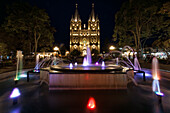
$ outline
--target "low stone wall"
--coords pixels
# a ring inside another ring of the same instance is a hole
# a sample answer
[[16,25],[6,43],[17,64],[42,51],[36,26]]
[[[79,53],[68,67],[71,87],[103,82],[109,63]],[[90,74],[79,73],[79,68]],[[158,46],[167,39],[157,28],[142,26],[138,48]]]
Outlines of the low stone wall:
[[86,74],[82,73],[84,74],[49,74],[49,88],[50,90],[65,89],[126,89],[127,87],[128,79],[126,74]]
[[127,85],[129,82],[133,82],[135,83],[133,70],[127,70],[127,72],[123,72],[119,71],[117,72],[113,71],[111,72],[101,73],[97,71],[94,73],[80,73],[76,72],[72,73],[65,71],[67,72],[65,72],[50,70],[50,68],[45,68],[41,70],[40,71],[40,80],[42,84],[44,82],[49,85],[49,90],[70,90],[75,89],[73,90],[80,89],[127,89]]

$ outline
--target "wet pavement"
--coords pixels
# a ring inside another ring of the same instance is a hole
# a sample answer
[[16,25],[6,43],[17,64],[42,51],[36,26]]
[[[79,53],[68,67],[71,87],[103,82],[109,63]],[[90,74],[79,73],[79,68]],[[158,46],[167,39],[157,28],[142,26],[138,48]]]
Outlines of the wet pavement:
[[[39,74],[32,74],[30,77],[30,82],[26,82],[26,78],[21,78],[17,85],[15,85],[13,80],[15,73],[10,73],[10,77],[0,79],[0,113],[91,113],[87,108],[88,99],[91,97],[94,97],[96,104],[96,108],[92,113],[170,113],[170,73],[163,73],[162,79],[160,80],[161,90],[165,95],[162,99],[162,103],[160,104],[156,95],[152,91],[152,81],[151,74],[149,70],[145,70],[147,74],[146,75],[146,81],[144,82],[141,74],[135,75],[135,79],[138,83],[138,86],[134,86],[133,84],[129,84],[127,90],[72,90],[68,91],[64,90],[56,91],[49,91],[46,84],[39,85]],[[18,87],[22,95],[18,99],[18,103],[15,105],[13,105],[13,100],[9,98],[11,92],[14,87]]]

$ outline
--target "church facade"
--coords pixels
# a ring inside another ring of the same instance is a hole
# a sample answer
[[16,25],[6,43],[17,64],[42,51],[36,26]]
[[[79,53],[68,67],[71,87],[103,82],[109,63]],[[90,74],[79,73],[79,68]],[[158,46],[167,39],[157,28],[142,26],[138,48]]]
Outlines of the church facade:
[[87,28],[86,29],[86,24],[83,24],[82,26],[82,20],[81,22],[80,15],[78,13],[78,6],[76,3],[76,8],[75,13],[72,17],[70,23],[70,52],[71,52],[75,49],[79,50],[82,54],[82,56],[87,55],[86,50],[88,46],[92,52],[93,49],[97,50],[100,54],[100,28],[98,16],[95,15],[94,8],[94,4],[92,4],[92,9],[91,13],[89,17]]

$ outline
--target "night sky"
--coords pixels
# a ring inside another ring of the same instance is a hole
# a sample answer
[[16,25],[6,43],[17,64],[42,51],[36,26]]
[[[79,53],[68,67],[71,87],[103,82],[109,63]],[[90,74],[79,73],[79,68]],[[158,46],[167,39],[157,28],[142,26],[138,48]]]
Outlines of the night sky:
[[[39,0],[21,0],[19,1],[24,1],[30,3],[31,5],[36,6],[42,9],[45,9],[46,11],[49,15],[51,21],[51,25],[56,28],[56,32],[54,35],[56,44],[64,43],[67,48],[69,49],[69,41],[70,37],[69,33],[69,29],[71,17],[74,14],[75,10],[75,5],[77,2],[78,6],[78,10],[82,21],[82,25],[85,24],[87,25],[88,19],[91,12],[92,4],[93,2],[95,7],[95,14],[99,14],[98,15],[100,21],[101,35],[100,39],[101,41],[101,49],[103,46],[104,40],[108,39],[112,42],[112,38],[114,26],[114,18],[115,14],[120,8],[123,2],[128,0],[88,0],[90,1],[84,0]],[[16,0],[9,0],[11,2],[13,2]],[[7,5],[8,4],[7,2],[8,0],[6,0]]]

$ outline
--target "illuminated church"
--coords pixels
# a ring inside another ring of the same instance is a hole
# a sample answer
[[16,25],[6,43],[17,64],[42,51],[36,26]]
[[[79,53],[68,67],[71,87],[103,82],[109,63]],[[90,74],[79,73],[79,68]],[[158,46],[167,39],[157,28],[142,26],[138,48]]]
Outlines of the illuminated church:
[[70,23],[70,52],[71,52],[75,49],[79,50],[82,54],[83,56],[87,54],[86,52],[87,46],[89,47],[91,51],[94,49],[98,51],[100,54],[100,29],[98,16],[95,15],[94,10],[94,4],[92,4],[92,9],[91,13],[89,17],[88,24],[87,28],[86,29],[86,24],[83,24],[82,26],[82,20],[81,22],[80,15],[78,13],[78,8],[77,10],[78,5],[76,3],[76,8],[74,16],[72,16]]

